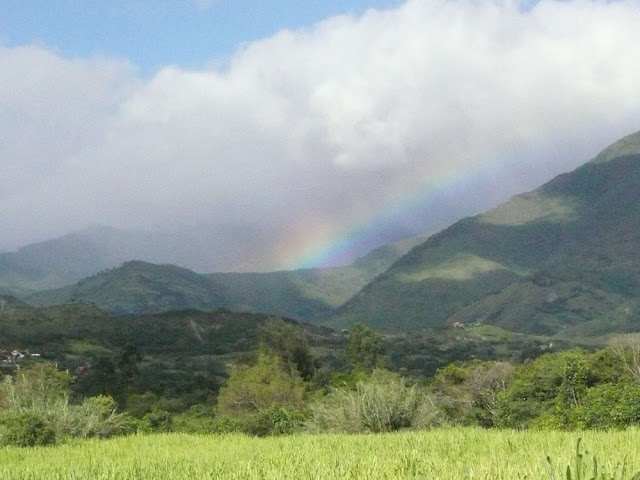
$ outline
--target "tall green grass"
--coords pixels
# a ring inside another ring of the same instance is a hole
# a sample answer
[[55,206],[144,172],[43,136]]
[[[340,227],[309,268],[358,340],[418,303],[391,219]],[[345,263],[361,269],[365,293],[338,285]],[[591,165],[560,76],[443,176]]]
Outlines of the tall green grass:
[[[238,435],[207,436],[174,434],[122,437],[103,441],[83,441],[59,446],[28,449],[0,448],[0,479],[94,479],[99,480],[168,479],[415,479],[459,480],[468,479],[514,480],[519,479],[565,479],[568,465],[574,472],[576,463],[576,445],[578,438],[582,437],[582,451],[587,448],[589,458],[596,456],[600,473],[612,472],[610,476],[597,476],[598,479],[630,480],[632,472],[640,471],[640,456],[637,449],[640,444],[640,430],[609,432],[544,432],[492,431],[477,429],[443,429],[426,432],[413,432],[377,435],[297,435],[285,437],[254,438]],[[620,476],[623,463],[628,474]]]

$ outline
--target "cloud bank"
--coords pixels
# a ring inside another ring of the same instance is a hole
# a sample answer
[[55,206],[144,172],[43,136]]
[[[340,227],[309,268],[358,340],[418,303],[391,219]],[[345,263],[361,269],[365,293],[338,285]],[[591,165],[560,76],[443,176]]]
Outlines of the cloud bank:
[[[640,129],[640,4],[636,1],[543,1],[526,10],[512,2],[411,0],[396,9],[330,18],[307,30],[285,31],[237,50],[227,66],[195,71],[168,65],[144,79],[127,59],[93,58],[64,58],[42,45],[0,49],[0,196],[1,214],[0,247],[7,249],[97,223],[136,229],[175,229],[206,225],[217,243],[237,245],[239,253],[217,261],[211,251],[202,269],[261,270],[293,266],[315,249],[326,249],[323,261],[330,263],[389,240],[435,228],[462,215],[473,214],[583,162],[616,138]],[[349,237],[347,251],[332,252],[332,247]]]

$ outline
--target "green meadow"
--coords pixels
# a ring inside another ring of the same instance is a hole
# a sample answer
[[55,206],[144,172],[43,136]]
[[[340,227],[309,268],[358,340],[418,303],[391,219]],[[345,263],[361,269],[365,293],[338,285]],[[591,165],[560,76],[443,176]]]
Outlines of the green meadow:
[[[280,437],[258,438],[239,435],[206,435],[168,434],[138,435],[102,440],[79,441],[52,447],[25,448],[7,447],[0,450],[0,479],[56,480],[67,479],[123,480],[140,479],[345,479],[505,479],[631,479],[640,469],[640,430],[568,432],[542,431],[485,430],[477,428],[453,428],[418,432],[369,435],[296,435]],[[576,445],[581,437],[580,455],[576,455]],[[567,466],[571,471],[568,478]]]

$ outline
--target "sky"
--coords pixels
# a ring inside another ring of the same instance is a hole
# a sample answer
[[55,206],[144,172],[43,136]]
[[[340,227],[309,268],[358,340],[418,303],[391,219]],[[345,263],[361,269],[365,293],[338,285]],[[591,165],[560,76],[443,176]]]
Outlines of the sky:
[[213,258],[219,245],[229,246],[215,268],[222,270],[270,270],[342,264],[381,244],[441,228],[462,217],[478,213],[577,166],[620,137],[640,130],[640,0],[545,0],[535,3],[512,0],[327,0],[321,1],[189,0],[125,1],[105,0],[4,0],[0,15],[0,252],[96,225],[161,232],[190,230],[207,233]]

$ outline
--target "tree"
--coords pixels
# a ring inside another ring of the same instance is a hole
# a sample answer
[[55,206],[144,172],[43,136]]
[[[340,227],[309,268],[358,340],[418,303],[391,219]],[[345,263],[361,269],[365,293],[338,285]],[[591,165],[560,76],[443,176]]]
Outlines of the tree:
[[266,352],[260,352],[256,364],[249,367],[241,366],[236,368],[231,374],[226,384],[220,391],[218,398],[218,414],[223,417],[227,417],[236,421],[240,428],[250,433],[258,434],[283,433],[285,429],[281,424],[277,425],[269,422],[283,422],[283,417],[290,417],[293,422],[297,422],[301,416],[300,412],[304,405],[304,384],[296,372],[287,371],[280,357]]
[[633,333],[620,336],[615,343],[615,349],[623,363],[625,369],[635,383],[640,384],[640,333]]
[[368,373],[372,372],[375,368],[382,367],[385,362],[384,351],[382,345],[382,336],[363,324],[356,324],[349,332],[349,343],[347,347],[347,357],[354,370],[362,370]]
[[285,322],[280,318],[271,318],[261,327],[261,341],[263,346],[270,350],[281,358],[285,368],[293,367],[304,381],[310,381],[317,369],[317,365],[311,353],[306,335],[302,328],[297,324]]
[[584,397],[587,391],[587,370],[586,363],[584,359],[585,355],[580,353],[576,353],[566,359],[563,371],[562,382],[558,390],[554,417],[555,425],[561,426],[567,428],[571,426],[572,422],[571,418],[574,411],[581,406]]
[[626,381],[615,384],[602,384],[589,389],[583,398],[582,404],[572,412],[570,426],[582,429],[594,429],[624,428],[640,424],[640,385]]
[[566,359],[576,354],[572,352],[563,352],[558,354],[546,354],[539,357],[535,360],[524,364],[517,369],[514,380],[510,383],[506,390],[498,395],[497,410],[497,426],[512,428],[525,428],[536,425],[539,418],[543,416],[552,416],[556,403],[556,397],[564,379]]
[[457,424],[479,424],[485,427],[492,427],[496,424],[498,409],[498,396],[507,389],[514,377],[515,369],[511,364],[504,362],[473,362],[464,365],[451,364],[439,370],[433,380],[431,387],[434,394],[434,400],[446,416],[449,422]]

